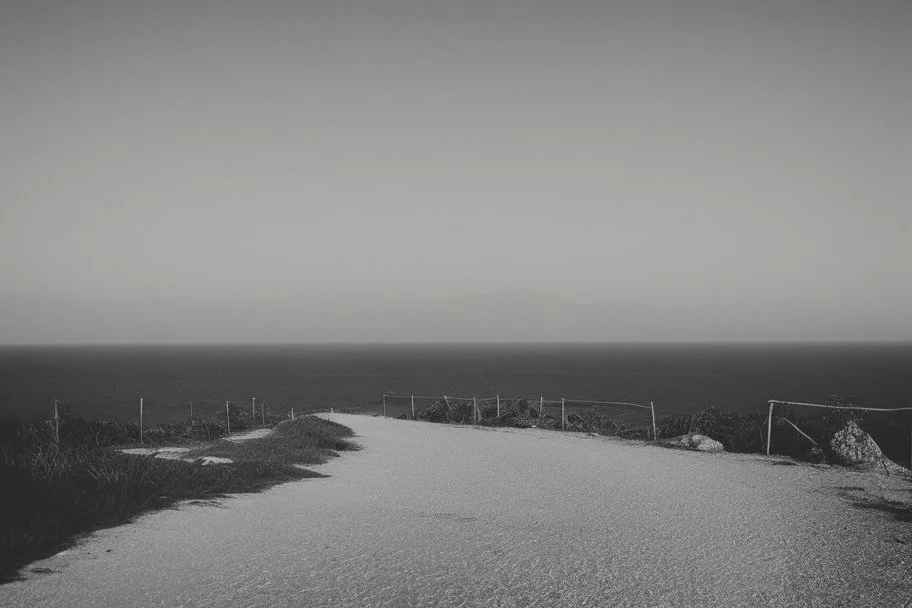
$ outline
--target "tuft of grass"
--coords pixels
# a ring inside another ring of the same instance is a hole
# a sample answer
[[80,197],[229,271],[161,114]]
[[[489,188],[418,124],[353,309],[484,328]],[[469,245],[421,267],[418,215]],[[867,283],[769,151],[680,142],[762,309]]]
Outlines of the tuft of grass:
[[[122,454],[111,446],[138,443],[138,429],[122,422],[86,420],[61,426],[61,441],[55,442],[52,421],[0,425],[0,486],[6,492],[0,506],[0,577],[8,581],[23,564],[51,554],[70,544],[76,536],[96,529],[124,523],[149,510],[166,508],[186,499],[206,500],[232,493],[256,492],[285,481],[320,476],[297,465],[321,464],[339,451],[357,449],[349,439],[354,434],[345,426],[310,416],[279,423],[268,437],[238,442],[223,440],[193,446],[189,454],[231,457],[233,464],[203,465],[199,463]],[[186,429],[162,428],[148,437],[152,442],[193,444]],[[201,422],[195,429],[206,428],[211,436],[219,426]]]

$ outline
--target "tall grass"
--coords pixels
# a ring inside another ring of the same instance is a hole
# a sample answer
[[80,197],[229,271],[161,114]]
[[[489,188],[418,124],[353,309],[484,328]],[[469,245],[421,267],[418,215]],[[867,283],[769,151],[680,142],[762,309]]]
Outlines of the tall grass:
[[0,424],[0,486],[6,492],[0,508],[0,576],[9,579],[19,566],[63,548],[78,534],[127,521],[148,510],[167,507],[186,499],[206,499],[230,493],[255,492],[281,482],[318,475],[294,465],[322,463],[337,451],[352,449],[350,428],[310,416],[280,423],[268,437],[241,442],[217,441],[202,445],[194,438],[222,436],[220,423],[196,421],[184,425],[151,427],[144,437],[153,444],[183,444],[191,447],[190,455],[218,455],[233,459],[233,464],[208,466],[195,462],[126,455],[111,446],[138,444],[139,430],[135,424],[111,421],[74,420],[61,426],[60,442],[55,441],[53,421]]

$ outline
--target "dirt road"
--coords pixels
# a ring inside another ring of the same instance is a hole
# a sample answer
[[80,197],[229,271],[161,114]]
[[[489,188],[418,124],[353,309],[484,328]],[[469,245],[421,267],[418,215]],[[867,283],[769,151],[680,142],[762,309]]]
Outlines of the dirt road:
[[352,606],[622,606],[639,607],[826,606],[902,606],[912,599],[912,527],[889,513],[852,505],[863,496],[911,497],[909,481],[821,467],[784,466],[761,456],[698,454],[606,438],[533,430],[478,429],[357,416],[326,416],[354,428],[364,449],[315,468],[332,477],[285,484],[261,494],[225,500],[222,507],[191,506],[146,516],[134,524],[100,532],[67,553],[33,565],[51,572],[29,574],[25,581],[0,586],[1,606]]

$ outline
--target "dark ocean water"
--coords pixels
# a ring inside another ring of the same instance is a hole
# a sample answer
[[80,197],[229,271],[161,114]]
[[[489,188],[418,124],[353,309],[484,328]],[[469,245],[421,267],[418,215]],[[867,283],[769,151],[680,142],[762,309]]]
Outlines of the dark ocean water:
[[[138,398],[143,396],[146,415],[159,421],[187,416],[186,404],[192,400],[197,417],[217,412],[226,400],[248,407],[253,396],[273,411],[287,412],[289,408],[357,407],[377,410],[382,392],[431,395],[529,397],[655,402],[656,414],[693,411],[711,406],[739,411],[764,411],[768,399],[824,402],[829,395],[838,394],[870,407],[912,406],[912,343],[888,344],[628,344],[387,345],[100,346],[0,348],[0,414],[29,418],[52,413],[55,396],[72,415],[135,417]],[[390,400],[391,411],[409,404]]]

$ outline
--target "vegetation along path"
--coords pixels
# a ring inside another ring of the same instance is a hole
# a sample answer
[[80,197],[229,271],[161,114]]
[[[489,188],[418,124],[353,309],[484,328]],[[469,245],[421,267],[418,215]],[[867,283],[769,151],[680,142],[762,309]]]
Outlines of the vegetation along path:
[[909,499],[908,479],[807,464],[788,466],[780,459],[748,455],[696,453],[609,438],[523,429],[483,429],[349,415],[329,415],[331,419],[354,429],[363,448],[315,468],[331,477],[292,483],[227,501],[224,508],[193,506],[147,515],[134,524],[100,532],[68,553],[38,563],[44,573],[0,587],[0,605],[59,606],[145,605],[310,606],[901,606],[912,597],[912,532],[899,498]]

